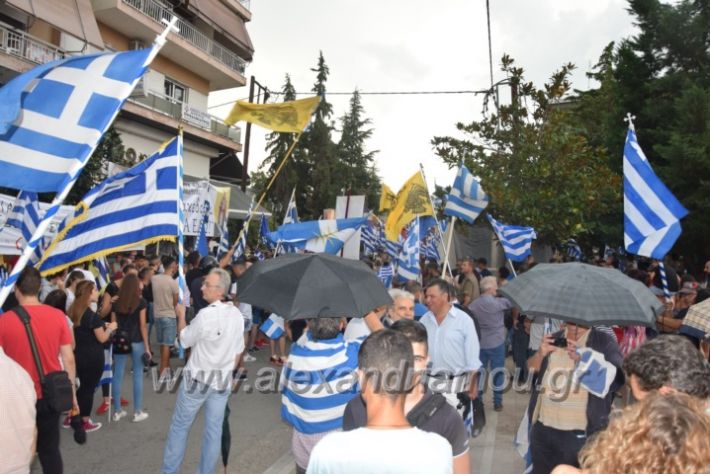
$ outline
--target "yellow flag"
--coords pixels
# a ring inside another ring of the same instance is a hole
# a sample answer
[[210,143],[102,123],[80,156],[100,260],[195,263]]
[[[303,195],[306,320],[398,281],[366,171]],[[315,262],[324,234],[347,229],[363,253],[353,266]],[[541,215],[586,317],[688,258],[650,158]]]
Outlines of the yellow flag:
[[396,196],[394,192],[386,185],[382,185],[381,192],[380,202],[379,207],[379,212],[386,212],[391,210],[395,206],[396,202]]
[[303,131],[320,101],[319,95],[309,98],[273,104],[256,104],[245,101],[237,101],[227,118],[224,123],[231,125],[241,120],[247,121],[273,131],[298,133]]
[[426,184],[421,173],[417,171],[402,187],[399,191],[396,197],[396,204],[390,212],[385,225],[385,232],[387,240],[397,241],[402,228],[418,216],[434,215]]

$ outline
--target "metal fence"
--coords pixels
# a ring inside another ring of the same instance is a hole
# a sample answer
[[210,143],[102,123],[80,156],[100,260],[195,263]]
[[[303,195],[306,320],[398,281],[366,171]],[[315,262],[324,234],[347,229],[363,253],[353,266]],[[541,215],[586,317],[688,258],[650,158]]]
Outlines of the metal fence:
[[65,52],[59,48],[32,37],[24,32],[18,31],[13,29],[7,25],[0,23],[0,47],[8,54],[14,55],[38,64],[42,64],[66,57]]

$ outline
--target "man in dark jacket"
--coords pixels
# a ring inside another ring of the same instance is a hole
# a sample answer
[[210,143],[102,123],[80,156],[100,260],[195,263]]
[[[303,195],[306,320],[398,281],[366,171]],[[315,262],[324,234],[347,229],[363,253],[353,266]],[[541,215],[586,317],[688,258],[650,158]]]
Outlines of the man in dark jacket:
[[528,412],[530,431],[530,450],[532,457],[533,473],[548,473],[559,464],[577,465],[577,455],[589,436],[607,426],[614,394],[624,383],[624,375],[621,369],[622,358],[617,342],[607,334],[595,329],[568,323],[562,332],[544,336],[539,350],[528,361],[528,369],[538,373],[538,383],[533,389]]

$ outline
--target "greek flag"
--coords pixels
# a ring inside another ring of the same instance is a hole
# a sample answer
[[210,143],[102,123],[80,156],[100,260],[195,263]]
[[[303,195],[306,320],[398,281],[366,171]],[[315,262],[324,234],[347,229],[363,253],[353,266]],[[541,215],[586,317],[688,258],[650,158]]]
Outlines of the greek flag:
[[363,250],[365,255],[371,255],[377,253],[380,245],[380,234],[379,230],[376,226],[369,221],[361,230],[361,241],[363,245]]
[[436,262],[440,262],[441,258],[439,250],[439,244],[441,240],[438,234],[434,228],[433,230],[428,233],[423,242],[424,242],[423,246],[424,250],[425,258]]
[[444,214],[450,216],[459,218],[471,224],[488,205],[489,199],[478,182],[464,165],[461,165],[448,197],[444,210]]
[[[13,208],[13,212],[7,220],[6,225],[19,229],[24,240],[24,245],[28,244],[41,221],[41,213],[37,193],[34,192],[22,191],[15,201]],[[48,243],[43,238],[35,248],[30,258],[30,263],[34,265],[41,259],[42,254]]]
[[143,245],[161,240],[174,240],[178,232],[178,168],[182,153],[182,137],[176,137],[166,144],[162,149],[132,168],[109,178],[92,189],[77,206],[74,215],[69,217],[46,252],[39,267],[43,274],[51,274],[70,266],[137,245]]
[[630,125],[625,143],[623,161],[624,185],[624,242],[626,252],[661,260],[672,247],[681,233],[680,220],[689,213],[656,175],[638,143],[633,127]]
[[225,218],[220,231],[220,238],[218,250],[218,256],[221,257],[229,251],[229,238],[228,223],[228,219]]
[[253,252],[253,256],[257,258],[259,260],[257,261],[262,261],[266,259],[265,255],[258,249],[255,249]]
[[410,225],[407,237],[403,244],[402,249],[398,258],[398,266],[397,273],[403,280],[417,280],[420,273],[420,264],[419,260],[420,248],[419,223],[419,219],[415,218]]
[[271,244],[267,237],[270,232],[268,220],[263,212],[262,212],[260,221],[259,238],[259,242],[267,248],[271,248]]
[[392,264],[387,264],[389,265],[384,265],[379,268],[377,276],[382,281],[383,285],[387,288],[391,288],[393,280],[394,274],[394,270]]
[[281,317],[274,314],[271,314],[267,320],[261,325],[260,330],[268,337],[273,340],[277,340],[283,336],[285,332],[284,327],[284,319]]
[[109,266],[106,260],[105,255],[94,260],[94,264],[98,272],[98,278],[99,290],[103,290],[110,282],[110,277]]
[[295,188],[294,188],[290,199],[288,205],[284,218],[283,224],[299,223],[299,221],[295,197]]
[[400,241],[396,242],[387,239],[385,233],[384,228],[382,228],[380,232],[380,240],[381,244],[383,244],[385,252],[389,255],[392,261],[395,261],[398,257],[401,250],[402,244]]
[[112,353],[113,345],[111,344],[108,349],[104,349],[104,364],[102,374],[98,385],[100,386],[112,383],[112,379],[113,375],[112,370],[112,364],[113,362],[112,357]]
[[298,250],[303,250],[316,253],[327,253],[334,254],[340,251],[346,241],[352,237],[367,221],[367,217],[359,218],[309,221],[282,225],[275,231],[269,233],[267,238],[274,244],[280,244],[291,251]]
[[205,213],[202,220],[197,238],[197,243],[196,247],[198,251],[201,256],[205,256],[209,255],[209,248],[206,233],[208,221],[208,217]]
[[15,78],[0,89],[0,186],[37,192],[59,192],[75,179],[92,153],[101,137],[112,121],[157,52],[157,47],[117,53],[78,56],[43,64]]
[[523,261],[531,252],[532,240],[536,239],[536,233],[532,227],[526,227],[503,224],[497,221],[489,214],[487,216],[503,248],[506,258],[512,261]]
[[563,248],[564,248],[567,255],[571,258],[576,261],[581,261],[583,257],[583,253],[578,243],[573,239],[569,239],[563,244]]

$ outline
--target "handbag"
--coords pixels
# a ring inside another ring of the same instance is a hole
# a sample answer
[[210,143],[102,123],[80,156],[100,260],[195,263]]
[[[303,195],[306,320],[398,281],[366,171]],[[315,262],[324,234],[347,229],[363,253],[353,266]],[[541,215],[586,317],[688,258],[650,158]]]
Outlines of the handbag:
[[21,306],[17,306],[14,311],[23,323],[27,332],[30,345],[38,372],[42,393],[42,397],[50,409],[55,412],[60,413],[68,411],[72,409],[74,396],[73,391],[73,386],[66,371],[56,371],[45,374],[30,324],[30,317],[26,310]]
[[132,347],[130,339],[128,334],[125,330],[117,329],[112,338],[113,350],[113,354],[128,354],[132,352]]

